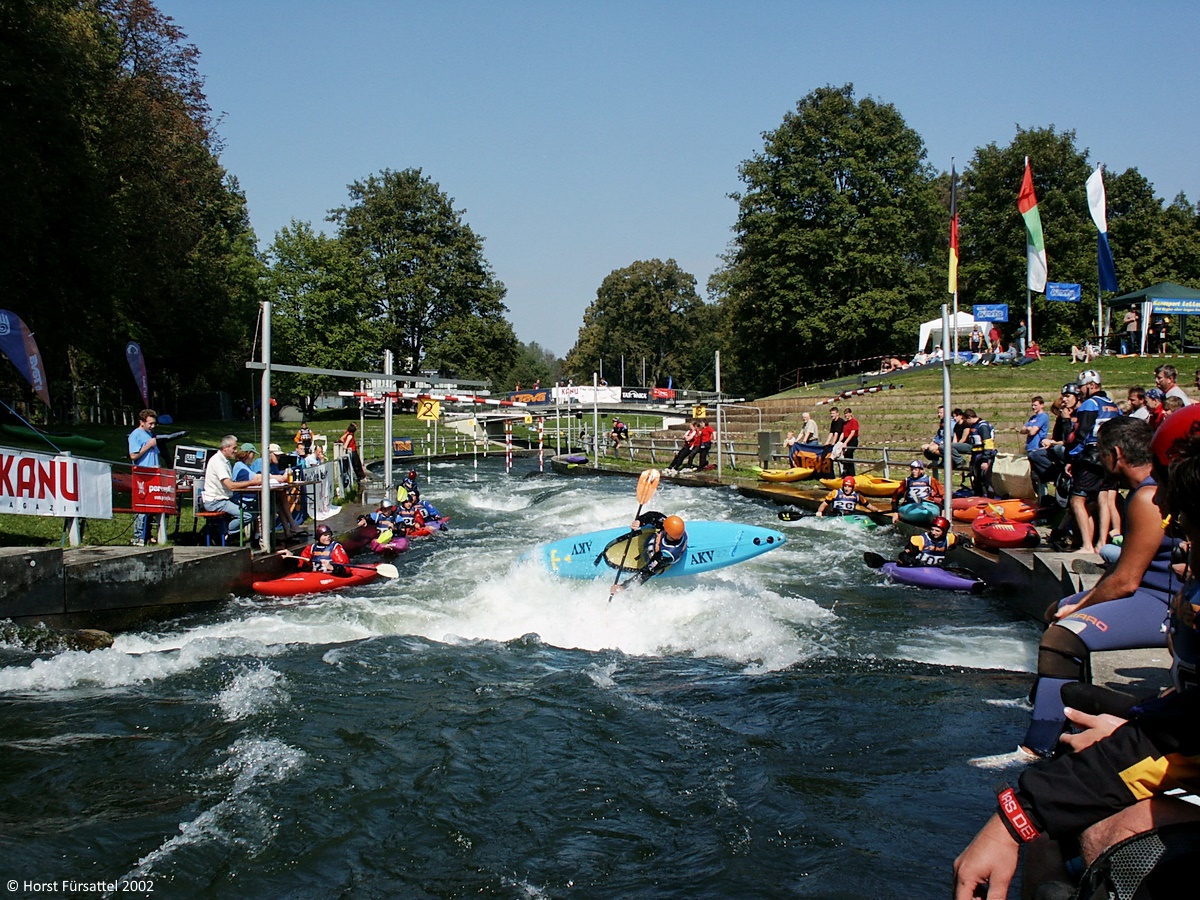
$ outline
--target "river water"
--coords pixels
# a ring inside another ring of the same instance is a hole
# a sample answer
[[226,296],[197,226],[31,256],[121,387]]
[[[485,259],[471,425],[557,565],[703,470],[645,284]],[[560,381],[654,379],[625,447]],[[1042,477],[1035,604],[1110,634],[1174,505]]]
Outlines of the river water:
[[125,881],[138,893],[173,897],[834,898],[947,896],[952,860],[988,814],[994,774],[972,769],[966,759],[1015,747],[1027,715],[1023,705],[1039,631],[996,600],[886,585],[860,561],[865,548],[891,555],[900,545],[891,528],[870,532],[833,522],[779,523],[774,508],[731,491],[661,486],[651,505],[690,518],[738,520],[785,530],[788,544],[749,562],[702,576],[652,583],[608,601],[608,584],[560,580],[520,557],[535,543],[628,522],[637,506],[632,479],[538,476],[521,460],[509,476],[495,458],[480,464],[435,464],[422,492],[452,518],[452,530],[396,558],[401,578],[318,598],[233,598],[220,608],[119,637],[111,650],[38,656],[0,647],[0,872],[30,896],[38,883]]

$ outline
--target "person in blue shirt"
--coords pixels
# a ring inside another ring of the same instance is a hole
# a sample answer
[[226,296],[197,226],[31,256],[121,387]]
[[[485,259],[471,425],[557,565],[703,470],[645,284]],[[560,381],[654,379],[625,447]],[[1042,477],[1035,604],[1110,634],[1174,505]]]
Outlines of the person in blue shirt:
[[[157,413],[151,409],[143,409],[138,413],[139,425],[128,435],[128,452],[133,466],[155,468],[160,467],[160,457],[157,440],[154,432],[157,422]],[[139,513],[134,516],[132,546],[142,546],[148,542],[155,543],[156,539],[150,535],[149,518],[145,513]]]
[[1043,440],[1047,438],[1049,431],[1049,417],[1045,410],[1045,404],[1042,396],[1038,395],[1031,398],[1031,414],[1020,431],[1026,436],[1026,451],[1027,455],[1033,451],[1041,448]]
[[1072,481],[1070,507],[1078,528],[1083,552],[1093,554],[1097,552],[1093,521],[1088,510],[1088,503],[1097,499],[1105,484],[1106,474],[1100,459],[1097,445],[1100,428],[1111,419],[1120,417],[1120,410],[1102,389],[1100,375],[1095,369],[1081,371],[1078,380],[1080,394],[1083,398],[1076,413],[1076,426],[1072,437],[1065,445],[1066,457],[1071,466]]

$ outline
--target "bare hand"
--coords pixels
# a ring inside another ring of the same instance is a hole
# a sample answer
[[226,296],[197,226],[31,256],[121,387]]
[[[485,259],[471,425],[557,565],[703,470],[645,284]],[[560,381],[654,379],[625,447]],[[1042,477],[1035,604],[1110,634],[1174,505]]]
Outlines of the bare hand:
[[1078,752],[1107,737],[1127,722],[1125,719],[1110,714],[1090,715],[1068,707],[1065,711],[1067,719],[1085,730],[1077,734],[1063,733],[1058,740],[1074,752]]
[[997,814],[992,816],[954,863],[955,900],[971,900],[985,894],[988,900],[1005,900],[1010,883],[1016,871],[1019,857],[1019,846],[1009,833]]

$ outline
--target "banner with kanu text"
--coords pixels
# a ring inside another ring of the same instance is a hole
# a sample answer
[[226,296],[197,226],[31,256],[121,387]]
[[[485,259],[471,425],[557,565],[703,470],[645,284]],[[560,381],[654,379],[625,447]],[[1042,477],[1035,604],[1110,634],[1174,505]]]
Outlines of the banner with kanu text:
[[104,462],[80,459],[64,455],[53,456],[34,452],[0,449],[0,513],[11,514],[112,519],[112,505],[111,466]]

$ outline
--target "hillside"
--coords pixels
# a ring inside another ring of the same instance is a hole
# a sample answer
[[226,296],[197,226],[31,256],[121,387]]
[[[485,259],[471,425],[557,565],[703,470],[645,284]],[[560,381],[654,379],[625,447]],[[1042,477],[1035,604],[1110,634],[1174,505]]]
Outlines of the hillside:
[[[1030,397],[1040,393],[1049,407],[1065,382],[1074,381],[1083,366],[1071,364],[1069,357],[1050,357],[1024,367],[952,367],[952,407],[973,408],[995,426],[998,449],[1002,452],[1023,453],[1023,438],[1016,431],[1028,418]],[[894,384],[896,389],[839,400],[836,405],[852,407],[862,426],[861,444],[872,446],[887,445],[911,448],[928,441],[936,429],[936,408],[942,401],[942,371],[934,369],[915,372],[903,371],[864,378],[865,385]],[[829,420],[829,405],[816,404],[837,395],[833,387],[812,386],[749,402],[742,409],[730,408],[729,429],[745,433],[756,431],[760,412],[764,430],[799,430],[802,411],[810,411],[822,429]],[[1153,387],[1155,366],[1167,362],[1179,368],[1179,383],[1189,394],[1196,396],[1193,380],[1200,358],[1176,356],[1166,358],[1106,357],[1093,363],[1111,398],[1124,400],[1129,386]]]

